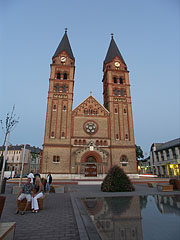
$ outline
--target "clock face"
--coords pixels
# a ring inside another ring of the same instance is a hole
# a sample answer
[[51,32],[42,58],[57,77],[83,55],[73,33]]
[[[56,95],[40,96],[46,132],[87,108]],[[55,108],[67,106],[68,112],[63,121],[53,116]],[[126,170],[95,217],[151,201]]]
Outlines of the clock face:
[[89,134],[94,134],[97,130],[97,125],[93,122],[87,122],[85,125],[85,131]]
[[66,57],[62,56],[61,58],[61,62],[64,63],[66,61]]
[[119,62],[115,62],[115,66],[118,67],[120,66],[120,63]]

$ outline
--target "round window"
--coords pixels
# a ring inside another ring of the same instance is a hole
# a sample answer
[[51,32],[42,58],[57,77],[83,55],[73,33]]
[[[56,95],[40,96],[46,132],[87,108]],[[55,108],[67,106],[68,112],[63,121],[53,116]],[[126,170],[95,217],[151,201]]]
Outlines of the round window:
[[97,125],[93,122],[87,122],[85,125],[85,131],[89,134],[94,134],[97,130]]

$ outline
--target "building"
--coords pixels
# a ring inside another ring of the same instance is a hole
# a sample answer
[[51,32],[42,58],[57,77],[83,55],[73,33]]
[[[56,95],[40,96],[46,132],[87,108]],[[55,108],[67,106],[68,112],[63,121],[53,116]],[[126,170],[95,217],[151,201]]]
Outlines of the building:
[[[7,154],[6,165],[5,170],[15,172],[15,174],[20,174],[22,166],[23,153],[24,145],[9,145],[8,148]],[[34,146],[33,147],[27,144],[26,144],[25,148],[24,163],[24,167],[23,174],[28,174],[32,169],[35,173],[40,167],[40,159],[42,150],[41,149]],[[4,155],[3,147],[0,147],[0,155],[2,154]]]
[[58,177],[64,178],[95,177],[103,177],[108,171],[111,166],[116,164],[123,168],[126,173],[133,175],[137,173],[136,152],[134,138],[133,121],[129,77],[129,72],[126,64],[114,40],[113,35],[110,44],[106,57],[103,64],[103,88],[104,106],[99,103],[91,93],[88,97],[76,107],[72,109],[73,102],[75,67],[75,59],[69,41],[66,30],[64,35],[52,59],[50,76],[45,130],[43,149],[43,154],[41,164],[41,173],[46,173],[49,171]]
[[150,156],[151,172],[160,176],[179,176],[180,174],[180,138],[179,138],[163,143],[153,143],[150,150]]

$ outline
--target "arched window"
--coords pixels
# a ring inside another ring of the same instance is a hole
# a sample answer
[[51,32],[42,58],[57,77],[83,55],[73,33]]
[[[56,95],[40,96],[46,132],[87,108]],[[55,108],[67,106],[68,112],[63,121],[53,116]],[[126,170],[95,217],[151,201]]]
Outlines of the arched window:
[[105,139],[104,144],[104,146],[107,146],[107,141]]
[[117,79],[118,78],[114,77],[113,78],[114,83],[117,83]]
[[51,134],[51,138],[54,138],[54,131],[52,131]]
[[123,166],[127,166],[128,160],[126,156],[124,155],[123,154],[120,158],[120,162],[122,165]]
[[92,111],[93,113],[91,106],[89,110],[89,115],[92,115]]
[[75,139],[74,144],[77,145],[77,139]]
[[63,131],[62,133],[62,137],[66,136],[65,135]]
[[63,93],[67,92],[67,87],[68,86],[64,85],[62,87],[62,92],[65,92]]
[[124,89],[121,89],[120,91],[120,95],[123,96],[124,96]]
[[123,80],[121,76],[120,79],[120,84],[123,84]]
[[60,79],[60,73],[58,71],[57,75],[57,79]]
[[85,109],[84,112],[85,115],[88,115],[88,109]]
[[116,97],[118,94],[118,90],[116,89],[114,89],[113,92]]
[[125,107],[124,110],[124,114],[128,113],[127,112]]
[[103,141],[101,139],[100,143],[101,147],[103,145]]
[[64,73],[63,78],[63,79],[67,79],[67,73]]
[[96,145],[99,145],[99,140],[96,140]]
[[127,140],[129,139],[128,134],[125,135],[125,136],[126,141]]
[[116,115],[118,112],[116,107],[115,110]]
[[56,105],[53,105],[53,111],[56,111]]
[[116,134],[116,140],[119,140],[119,136],[120,135]]
[[60,87],[58,83],[56,86],[55,84],[55,91],[58,92],[60,91]]
[[65,107],[64,105],[63,110],[66,111],[66,106]]
[[83,145],[86,145],[86,140],[83,140]]

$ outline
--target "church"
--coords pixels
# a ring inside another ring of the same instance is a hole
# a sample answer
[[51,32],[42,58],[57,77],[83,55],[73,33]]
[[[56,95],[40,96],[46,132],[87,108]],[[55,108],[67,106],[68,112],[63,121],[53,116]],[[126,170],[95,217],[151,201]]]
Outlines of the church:
[[129,76],[129,71],[112,35],[110,43],[103,65],[103,91],[104,105],[100,104],[91,93],[87,98],[72,110],[75,79],[75,60],[68,37],[66,29],[63,37],[52,58],[51,69],[50,74],[46,118],[44,138],[43,151],[41,162],[41,174],[49,172],[56,178],[67,179],[102,179],[113,165],[119,165],[131,177],[136,176],[137,172],[136,155],[131,98]]

